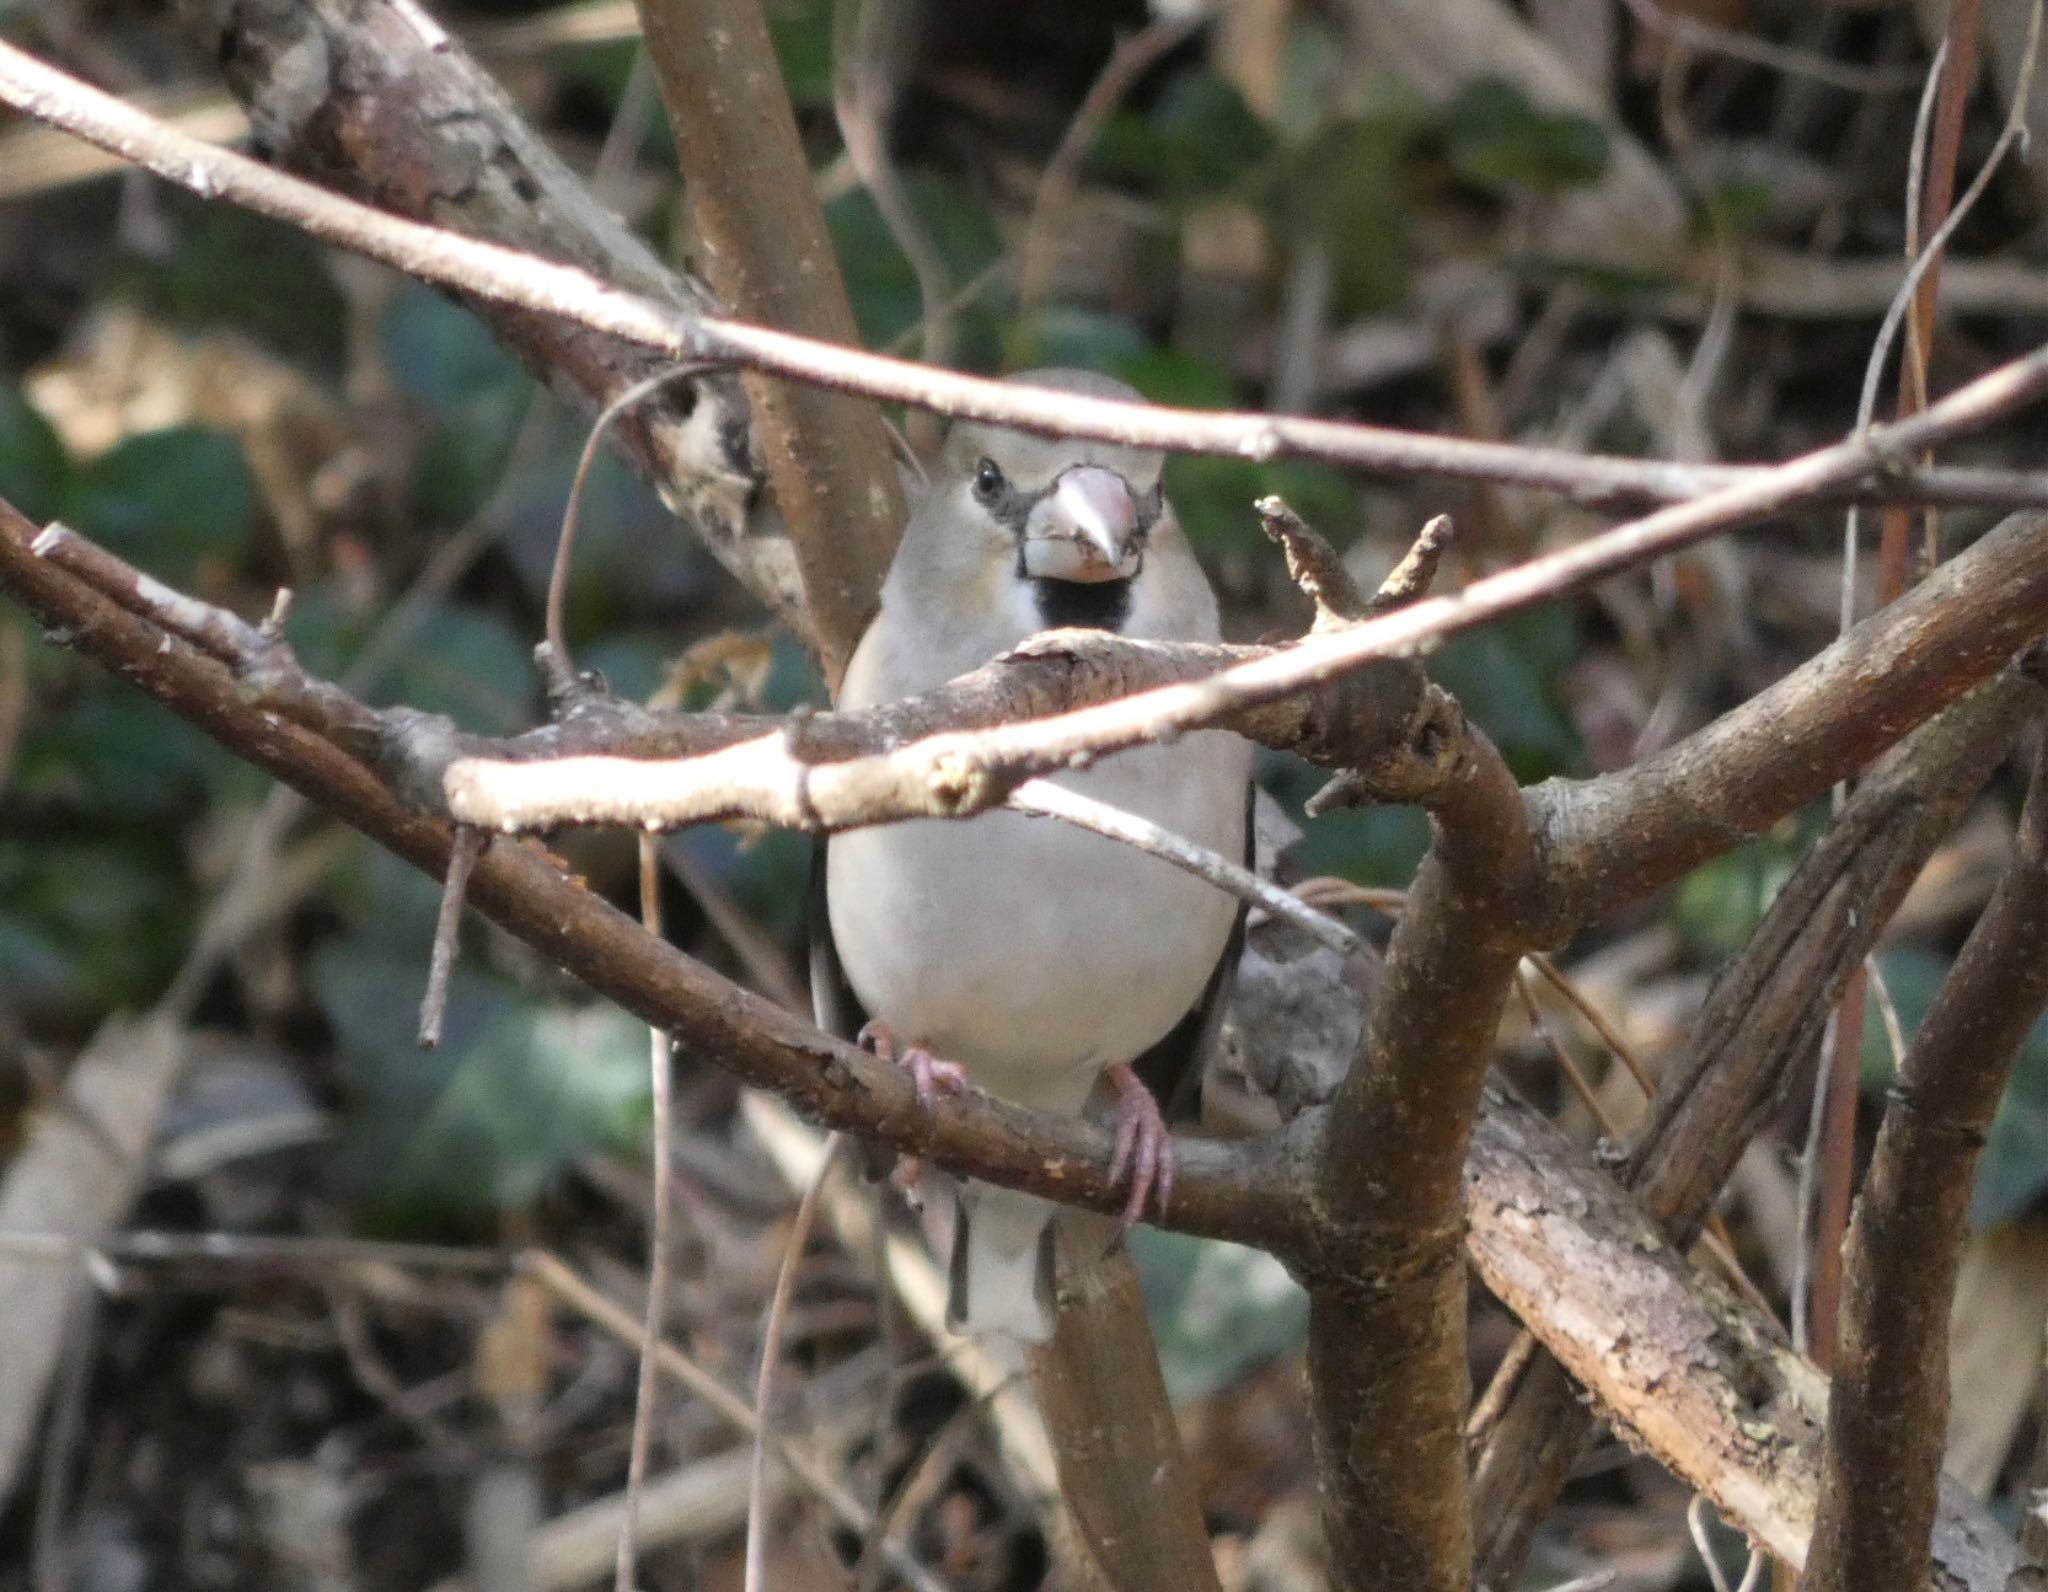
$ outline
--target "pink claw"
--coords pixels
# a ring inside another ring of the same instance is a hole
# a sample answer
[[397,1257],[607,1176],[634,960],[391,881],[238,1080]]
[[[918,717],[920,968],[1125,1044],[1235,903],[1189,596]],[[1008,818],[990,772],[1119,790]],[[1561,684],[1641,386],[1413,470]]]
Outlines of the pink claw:
[[916,1098],[928,1111],[939,1094],[958,1094],[968,1085],[965,1071],[959,1064],[940,1059],[922,1046],[900,1047],[893,1030],[879,1019],[866,1023],[856,1041],[884,1060],[900,1066],[910,1074]]
[[1141,1219],[1149,1199],[1158,1215],[1165,1215],[1177,1170],[1173,1142],[1154,1096],[1128,1065],[1111,1067],[1108,1075],[1118,1094],[1116,1106],[1117,1127],[1109,1176],[1113,1184],[1122,1178],[1128,1164],[1131,1188],[1122,1219],[1126,1231]]

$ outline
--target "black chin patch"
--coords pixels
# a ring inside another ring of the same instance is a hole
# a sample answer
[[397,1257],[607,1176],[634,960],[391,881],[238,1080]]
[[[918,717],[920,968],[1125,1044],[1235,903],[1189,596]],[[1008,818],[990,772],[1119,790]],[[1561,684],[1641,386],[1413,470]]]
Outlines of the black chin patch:
[[1076,627],[1120,632],[1129,610],[1131,578],[1089,582],[1036,578],[1030,580],[1043,626],[1048,629]]

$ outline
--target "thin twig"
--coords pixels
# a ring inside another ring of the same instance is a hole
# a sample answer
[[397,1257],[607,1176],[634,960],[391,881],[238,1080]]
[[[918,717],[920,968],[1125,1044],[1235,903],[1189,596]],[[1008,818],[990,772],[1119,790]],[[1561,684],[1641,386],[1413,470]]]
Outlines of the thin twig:
[[[880,399],[1056,435],[1268,462],[1282,458],[1313,458],[1373,471],[1492,481],[1606,501],[1677,500],[1769,476],[1776,467],[1677,464],[1460,439],[1312,418],[1183,410],[1039,389],[934,368],[722,317],[692,314],[603,284],[583,271],[375,210],[192,138],[8,46],[0,45],[0,100],[208,197],[224,198],[422,279],[558,317],[679,359],[710,359]],[[1826,490],[1891,500],[2048,506],[2048,480],[2037,474],[1954,468],[1920,472],[1897,463],[1904,455],[2002,413],[2023,395],[2010,395],[1986,415],[1943,408],[1942,419],[1875,436],[1855,466],[1830,477]]]
[[436,1049],[440,1043],[454,964],[457,954],[461,914],[470,874],[490,836],[476,829],[458,828],[446,871],[436,923],[427,980],[421,1004],[417,1040],[421,1049]]
[[607,757],[515,764],[460,758],[443,776],[450,809],[461,821],[509,831],[568,822],[692,823],[715,817],[753,816],[809,831],[907,817],[968,815],[1002,799],[1006,782],[1059,770],[1085,759],[1202,728],[1343,677],[1372,661],[1403,656],[1529,605],[1581,590],[1606,577],[1823,492],[1890,451],[1880,442],[1947,432],[2048,389],[2048,348],[1969,383],[1909,422],[1867,432],[1772,469],[1762,478],[1703,495],[1476,582],[1456,596],[1431,597],[1358,624],[1318,634],[1197,681],[1169,685],[1047,718],[926,739],[878,756],[812,765],[797,757],[779,733],[695,759],[661,763]]
[[1696,50],[1707,51],[1857,93],[1890,94],[1911,90],[1918,83],[1920,74],[1906,69],[1864,68],[1840,62],[1814,52],[1784,45],[1673,10],[1658,0],[1624,0],[1630,11],[1644,27],[1671,37]]
[[563,618],[567,580],[583,491],[597,452],[608,429],[626,412],[674,381],[699,375],[716,366],[714,361],[694,361],[660,371],[633,384],[604,407],[591,424],[579,457],[562,513],[546,597],[544,633],[551,657],[545,669],[552,689],[558,687],[574,675],[566,643]]
[[[1687,1526],[1696,1550],[1716,1592],[1732,1592],[1706,1527],[1704,1512],[1709,1502],[1704,1494],[1696,1494],[1688,1506],[1686,1513]],[[1753,1592],[1768,1561],[1768,1557],[1751,1547],[1738,1592]]]
[[1342,922],[1305,904],[1300,898],[1213,851],[1186,840],[1162,826],[1046,779],[1031,779],[1011,794],[1004,805],[1020,813],[1052,818],[1123,843],[1162,860],[1306,931],[1321,943],[1346,956],[1360,950],[1364,942]]
[[[749,1402],[664,1339],[653,1343],[657,1365],[741,1431],[762,1441],[773,1458],[826,1506],[840,1522],[855,1532],[866,1532],[873,1515],[819,1460],[772,1432],[765,1433]],[[632,1314],[593,1288],[554,1255],[534,1249],[519,1256],[520,1268],[572,1309],[637,1351],[647,1336]],[[919,1563],[900,1540],[892,1537],[883,1547],[894,1570],[919,1592],[947,1592],[947,1586]]]
[[1417,601],[1427,593],[1455,533],[1451,517],[1440,513],[1426,522],[1408,551],[1383,581],[1365,605],[1364,614],[1368,616],[1393,611]]
[[801,1199],[789,1232],[763,1326],[754,1402],[756,1417],[754,1456],[750,1477],[748,1521],[744,1559],[743,1592],[765,1592],[767,1451],[772,1430],[775,1374],[795,1273],[813,1227],[820,1195],[844,1138],[836,1132],[828,1137],[818,1169]]
[[300,1270],[322,1276],[341,1266],[382,1265],[489,1275],[505,1270],[515,1258],[507,1252],[490,1249],[384,1242],[363,1239],[229,1233],[178,1233],[144,1229],[122,1232],[88,1243],[66,1234],[28,1231],[0,1231],[0,1254],[73,1265],[88,1256],[119,1265],[226,1267],[247,1270]]
[[834,0],[832,98],[835,115],[847,156],[901,253],[910,265],[918,287],[921,314],[916,326],[922,359],[939,366],[954,363],[950,307],[956,295],[946,263],[916,209],[889,152],[888,133],[910,29],[918,20],[917,10],[905,0]]
[[1026,228],[1017,292],[1020,309],[1027,314],[1036,308],[1048,289],[1052,272],[1054,231],[1071,205],[1078,189],[1081,167],[1111,115],[1143,74],[1208,20],[1200,7],[1181,14],[1163,13],[1132,34],[1119,38],[1082,100],[1043,171]]
[[[615,1592],[633,1592],[641,1494],[645,1481],[656,1395],[655,1345],[662,1337],[668,1304],[668,1272],[672,1202],[672,1044],[667,1033],[655,1025],[649,1025],[652,1187],[646,1305],[638,1365],[626,1484],[614,1565]],[[641,923],[651,936],[663,933],[656,839],[643,833],[637,845]]]

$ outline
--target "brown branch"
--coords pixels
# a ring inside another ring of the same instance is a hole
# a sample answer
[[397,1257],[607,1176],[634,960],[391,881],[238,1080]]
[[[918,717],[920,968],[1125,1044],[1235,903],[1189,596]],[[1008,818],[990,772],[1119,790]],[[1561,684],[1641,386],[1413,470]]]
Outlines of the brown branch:
[[2048,518],[2024,513],[2009,518],[1902,598],[1866,620],[1804,666],[1669,750],[1630,768],[1587,782],[1556,782],[1542,791],[1554,880],[1572,918],[1604,916],[1646,896],[1817,797],[1893,743],[1905,727],[1922,720],[1990,674],[2048,626]]
[[[1574,1152],[1554,1125],[1503,1089],[1490,1092],[1467,1168],[1470,1253],[1481,1278],[1587,1386],[1628,1437],[1713,1501],[1725,1519],[1795,1567],[1805,1560],[1821,1473],[1821,1428],[1829,1401],[1826,1380],[1762,1314],[1719,1281],[1695,1271],[1644,1210]],[[2019,1560],[2010,1538],[1963,1489],[1944,1488],[1935,1540],[1942,1574],[1928,1589],[2004,1592]],[[1928,1584],[1901,1576],[1855,1585],[1907,1589]],[[1482,1586],[1515,1584],[1482,1575]]]
[[1835,1389],[1827,1410],[1826,1461],[1807,1584],[1815,1592],[1918,1583],[1925,1578],[1947,1417],[1949,1318],[1976,1170],[1989,1129],[2022,1044],[2048,997],[2048,749],[2038,753],[2014,859],[1952,967],[1898,1072],[1848,1242]]
[[[628,1009],[667,1029],[704,1058],[789,1098],[805,1112],[905,1149],[921,1150],[963,1171],[1101,1210],[1115,1209],[1121,1195],[1106,1183],[1107,1137],[1086,1127],[1018,1112],[982,1098],[942,1099],[928,1119],[919,1112],[900,1073],[825,1037],[720,979],[568,880],[551,860],[525,844],[500,844],[479,860],[470,893],[471,905]],[[452,834],[428,813],[405,805],[363,763],[248,697],[229,670],[195,646],[133,613],[132,577],[115,602],[91,577],[32,552],[33,528],[0,505],[0,584],[57,634],[254,763],[286,780],[405,859],[432,873],[444,867]],[[1326,1267],[1331,1251],[1313,1207],[1300,1199],[1303,1138],[1315,1130],[1312,1112],[1288,1139],[1270,1149],[1184,1143],[1171,1225],[1251,1242],[1286,1256],[1313,1255]],[[1530,1143],[1492,1101],[1481,1115],[1465,1205],[1476,1245],[1543,1246],[1558,1240],[1554,1227],[1516,1237],[1510,1219],[1530,1205],[1485,1157],[1512,1130],[1509,1148]],[[1972,1592],[1996,1592],[2003,1584],[1996,1534],[1952,1502],[1944,1507],[1943,1533],[1984,1542],[1974,1561],[1944,1556]],[[1772,1529],[1763,1510],[1779,1496],[1761,1479],[1740,1479],[1757,1450],[1733,1451],[1721,1484],[1737,1522],[1761,1535]],[[1553,1135],[1533,1165],[1541,1188],[1611,1193],[1611,1184]],[[1555,1347],[1600,1302],[1569,1286],[1527,1302],[1530,1323]],[[1596,1394],[1618,1408],[1629,1407],[1631,1360],[1597,1353],[1582,1366]],[[210,611],[191,603],[186,630],[232,648],[231,627],[204,622]],[[1305,1052],[1303,1037],[1283,1028],[1258,1037],[1283,1061]],[[1768,1329],[1751,1319],[1741,1329],[1746,1340],[1760,1341]],[[1685,1455],[1658,1451],[1668,1464],[1690,1465]],[[1587,1195],[1576,1191],[1556,1204],[1575,1208]],[[1682,1381],[1696,1372],[1683,1363],[1668,1370]],[[1750,1434],[1767,1442],[1752,1412]],[[1796,1494],[1787,1509],[1802,1518]]]
[[1674,502],[1685,519],[1657,529],[1676,537],[1663,551],[1726,527],[1721,519],[1695,527],[1692,512],[1755,518],[1812,498],[2016,506],[2048,504],[2048,479],[2038,474],[1953,468],[1922,470],[1907,462],[1914,453],[1999,418],[2048,387],[2048,348],[1979,378],[1909,422],[1879,428],[1786,466],[1680,464],[1489,443],[1302,417],[1193,411],[1057,392],[945,371],[667,304],[573,268],[374,210],[188,136],[13,49],[0,45],[0,100],[204,196],[225,199],[418,277],[501,304],[561,319],[674,359],[723,363],[893,402],[1059,435],[1258,461],[1309,457],[1380,473],[1480,480],[1567,493],[1595,503]]
[[[672,271],[553,154],[459,41],[428,27],[418,7],[344,0],[197,0],[186,12],[191,27],[246,105],[266,157],[379,208],[581,269],[597,279],[687,314],[716,310],[710,291],[685,272]],[[618,429],[623,455],[731,572],[801,637],[809,634],[798,570],[789,540],[751,525],[748,511],[761,474],[750,452],[748,411],[735,377],[722,374],[679,383],[632,411]],[[473,295],[469,301],[501,341],[557,392],[595,412],[670,365],[665,355],[552,314]]]
[[1500,1015],[1522,954],[1533,947],[1521,918],[1536,873],[1522,794],[1485,737],[1451,726],[1444,732],[1453,770],[1432,795],[1437,841],[1409,890],[1355,1061],[1335,1100],[1317,1155],[1314,1195],[1321,1215],[1345,1236],[1338,1250],[1303,1268],[1311,1303],[1307,1366],[1330,1554],[1343,1586],[1462,1590],[1471,1581],[1472,1541],[1462,1430],[1469,1399],[1459,1171],[1493,1050]]
[[[812,1118],[939,1161],[963,1173],[1104,1211],[1121,1210],[1124,1192],[1108,1180],[1110,1136],[1090,1124],[1022,1111],[977,1094],[941,1098],[929,1111],[918,1105],[907,1075],[727,982],[583,888],[533,845],[499,843],[477,859],[467,902],[640,1018],[673,1034],[678,1044],[785,1098]],[[270,708],[252,702],[235,672],[105,597],[72,572],[35,553],[36,528],[0,502],[0,585],[46,626],[246,759],[287,782],[417,867],[441,877],[454,842],[451,828],[429,812],[408,804],[364,763]],[[1183,1142],[1170,1226],[1289,1252],[1300,1243],[1307,1216],[1291,1191],[1286,1148]]]
[[[678,145],[693,213],[705,246],[705,268],[715,290],[740,317],[835,344],[854,345],[859,340],[759,0],[639,0],[638,11]],[[881,417],[872,407],[812,386],[753,373],[744,382],[775,497],[789,523],[828,686],[833,686],[864,629],[907,513]]]
[[[602,749],[618,758],[717,752],[680,764],[608,762],[599,781],[576,769],[464,760],[447,771],[451,806],[466,821],[488,827],[568,821],[681,822],[745,814],[812,830],[904,816],[956,815],[996,803],[1017,781],[1177,729],[1215,722],[1329,765],[1368,760],[1376,750],[1413,741],[1413,718],[1428,707],[1412,677],[1387,666],[1294,698],[1278,694],[1330,676],[1329,657],[1364,654],[1377,627],[1402,623],[1416,608],[1260,652],[1145,644],[1064,632],[928,696],[862,715],[816,715],[791,742],[773,720],[706,722],[688,747],[674,737],[612,738]],[[1554,782],[1531,793],[1544,838],[1547,904],[1559,926],[1617,910],[1778,820],[1864,766],[1909,728],[1970,689],[2048,627],[2048,519],[2017,515],[1806,665],[1657,758],[1591,782]],[[537,743],[553,753],[586,752],[598,743],[544,731]],[[1059,712],[1062,700],[1096,704]]]
[[[1862,783],[1834,825],[1787,880],[1741,956],[1721,977],[1693,1029],[1698,1038],[1666,1075],[1621,1177],[1679,1247],[1690,1248],[1736,1162],[1812,1057],[1828,1012],[1933,849],[1967,808],[2044,694],[2026,674],[2013,667],[1915,733]],[[1481,1522],[1480,1577],[1488,1586],[1512,1583],[1534,1529],[1557,1495],[1594,1428],[1568,1377],[1552,1360],[1533,1367],[1496,1425],[1475,1470],[1475,1518]],[[1865,626],[1900,612],[1895,604]]]

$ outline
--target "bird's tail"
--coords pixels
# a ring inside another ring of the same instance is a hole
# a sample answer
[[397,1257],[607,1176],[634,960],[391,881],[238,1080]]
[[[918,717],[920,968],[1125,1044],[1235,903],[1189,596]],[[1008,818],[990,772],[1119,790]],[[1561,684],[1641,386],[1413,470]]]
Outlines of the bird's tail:
[[996,1332],[1026,1343],[1045,1343],[1052,1335],[1054,1204],[1038,1197],[976,1182],[961,1185],[950,1266],[948,1323],[954,1330],[972,1334]]

